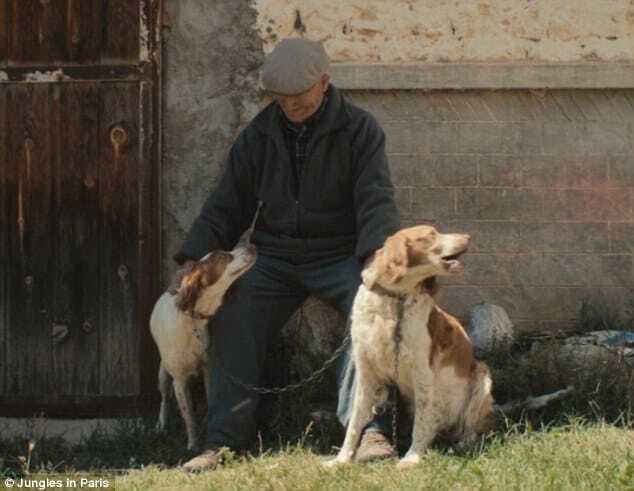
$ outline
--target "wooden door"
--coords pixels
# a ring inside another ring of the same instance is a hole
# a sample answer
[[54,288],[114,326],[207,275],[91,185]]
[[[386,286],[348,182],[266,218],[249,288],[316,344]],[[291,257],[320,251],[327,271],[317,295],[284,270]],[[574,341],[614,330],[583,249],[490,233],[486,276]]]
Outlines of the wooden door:
[[160,31],[161,5],[159,0],[0,0],[0,415],[28,416],[41,411],[48,415],[70,417],[129,414],[144,410],[155,397],[157,359],[146,323],[160,283],[160,222],[159,181],[160,159]]

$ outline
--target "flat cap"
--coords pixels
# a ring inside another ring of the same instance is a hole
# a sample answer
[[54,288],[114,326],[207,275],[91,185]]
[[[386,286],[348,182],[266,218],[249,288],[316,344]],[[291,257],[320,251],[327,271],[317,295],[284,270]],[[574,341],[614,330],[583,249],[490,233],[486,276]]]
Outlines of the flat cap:
[[328,72],[329,58],[321,43],[301,38],[287,38],[279,42],[265,60],[262,71],[262,83],[265,89],[271,92],[287,95],[295,95],[307,91],[317,82],[322,74]]

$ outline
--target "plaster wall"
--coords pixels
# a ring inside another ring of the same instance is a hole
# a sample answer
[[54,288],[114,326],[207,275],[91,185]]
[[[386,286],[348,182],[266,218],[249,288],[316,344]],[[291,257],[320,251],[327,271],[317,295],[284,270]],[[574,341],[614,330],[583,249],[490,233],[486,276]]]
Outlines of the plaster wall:
[[229,148],[241,128],[257,113],[259,100],[256,91],[259,67],[264,57],[261,42],[253,31],[257,13],[247,3],[231,0],[180,0],[176,2],[165,2],[166,16],[164,35],[164,100],[163,130],[164,146],[162,178],[164,280],[168,278],[177,265],[170,259],[180,246],[188,229],[200,210],[205,199],[221,175]]
[[630,0],[490,0],[468,1],[446,0],[433,1],[413,0],[255,0],[254,5],[258,13],[256,26],[267,53],[282,37],[302,35],[323,42],[334,62],[379,63],[449,62],[462,61],[546,61],[559,62],[589,60],[634,60],[634,1]]

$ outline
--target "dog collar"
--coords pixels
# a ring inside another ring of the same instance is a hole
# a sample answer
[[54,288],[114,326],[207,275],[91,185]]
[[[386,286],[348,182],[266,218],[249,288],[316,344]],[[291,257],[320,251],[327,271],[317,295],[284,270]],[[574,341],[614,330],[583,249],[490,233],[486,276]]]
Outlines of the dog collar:
[[406,294],[398,294],[391,291],[385,288],[378,284],[374,284],[369,290],[380,295],[385,296],[391,297],[391,298],[399,300],[404,300],[406,296]]
[[196,320],[207,320],[212,316],[208,315],[204,315],[199,313],[199,312],[194,311],[190,311],[185,313],[187,314],[187,315]]

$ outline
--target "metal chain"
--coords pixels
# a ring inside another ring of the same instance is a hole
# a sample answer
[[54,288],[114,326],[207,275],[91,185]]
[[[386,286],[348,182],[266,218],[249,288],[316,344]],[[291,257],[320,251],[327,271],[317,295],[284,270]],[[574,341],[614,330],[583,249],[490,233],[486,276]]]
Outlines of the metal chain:
[[394,388],[392,392],[393,401],[392,402],[392,444],[396,450],[398,448],[398,404],[399,400],[398,381],[398,369],[401,340],[402,338],[401,327],[404,310],[404,301],[400,298],[397,302],[397,324],[394,333],[394,341],[395,345],[394,352]]
[[[350,341],[350,332],[344,338],[340,346],[336,349],[331,357],[327,359],[321,367],[306,378],[298,382],[282,387],[267,388],[245,383],[230,373],[219,363],[219,367],[231,382],[247,390],[260,394],[279,394],[294,391],[320,379],[346,349]],[[250,226],[245,232],[239,242],[249,244],[261,209],[264,203],[260,200]],[[303,316],[303,309],[300,307],[298,318],[298,327],[301,327]]]
[[336,349],[331,357],[327,359],[321,367],[306,378],[298,382],[282,387],[275,387],[271,388],[261,387],[246,383],[229,373],[221,367],[225,373],[226,377],[233,383],[252,392],[259,394],[280,394],[297,390],[320,379],[323,375],[334,363],[347,348],[350,341],[350,333],[348,333],[342,342],[340,346]]

